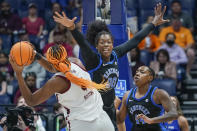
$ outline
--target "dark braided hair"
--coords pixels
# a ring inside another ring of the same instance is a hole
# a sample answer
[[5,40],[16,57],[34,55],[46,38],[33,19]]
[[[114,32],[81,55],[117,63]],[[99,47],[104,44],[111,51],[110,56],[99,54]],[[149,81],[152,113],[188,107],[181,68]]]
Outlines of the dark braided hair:
[[113,42],[113,38],[110,32],[102,31],[98,33],[95,38],[94,46],[96,46],[97,45],[99,40],[102,34],[103,35],[110,35]]
[[148,67],[150,75],[153,76],[152,82],[155,78],[155,72],[152,68]]
[[[106,32],[108,32],[111,36],[111,34],[105,22],[100,20],[97,20],[93,22],[89,24],[88,23],[88,28],[87,30],[86,37],[90,44],[94,46],[94,48],[97,44],[96,41],[96,37],[97,39],[100,37],[97,37],[98,34],[103,31]],[[98,40],[97,41],[98,43]]]

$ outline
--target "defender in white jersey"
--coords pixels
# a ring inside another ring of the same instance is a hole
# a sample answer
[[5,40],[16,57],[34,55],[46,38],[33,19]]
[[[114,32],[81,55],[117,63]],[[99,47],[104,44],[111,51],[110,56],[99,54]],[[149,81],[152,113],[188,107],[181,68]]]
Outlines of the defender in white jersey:
[[[31,92],[26,85],[22,76],[23,67],[17,66],[13,59],[10,56],[10,62],[16,74],[21,92],[26,101],[29,106],[34,106],[39,104],[45,101],[53,95],[55,94],[59,103],[65,108],[65,114],[68,125],[67,126],[69,130],[74,131],[114,131],[114,128],[110,119],[103,109],[103,102],[99,92],[96,90],[104,88],[104,84],[97,84],[91,81],[90,75],[83,69],[78,65],[69,61],[68,62],[66,51],[63,46],[56,45],[49,48],[47,52],[47,60],[41,56],[36,56],[39,63],[48,70],[52,72],[58,72],[51,79],[47,81],[45,85],[33,94]],[[79,59],[70,59],[73,60],[79,63]]]

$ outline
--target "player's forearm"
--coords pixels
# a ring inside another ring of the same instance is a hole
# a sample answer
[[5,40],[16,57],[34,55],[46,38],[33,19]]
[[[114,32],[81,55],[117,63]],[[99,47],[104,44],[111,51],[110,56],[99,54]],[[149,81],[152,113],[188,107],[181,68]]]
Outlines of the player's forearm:
[[162,116],[152,118],[152,120],[151,124],[165,122],[174,120],[178,118],[178,115],[176,111],[171,111]]
[[39,64],[43,67],[48,71],[52,73],[56,73],[57,72],[55,68],[52,66],[50,62],[48,62],[46,58],[40,54],[36,53],[36,57],[35,55],[36,58],[35,58]]
[[87,39],[86,41],[82,33],[80,32],[76,29],[72,30],[71,32],[74,38],[77,42],[80,47],[81,55],[83,60],[85,64],[86,69],[89,71],[95,68],[96,68],[99,63],[100,58],[99,60],[97,53],[94,52],[89,45]]
[[126,117],[123,117],[120,111],[117,109],[116,112],[117,123],[119,124],[124,122]]
[[23,76],[22,78],[22,73],[16,73],[16,75],[18,82],[20,90],[20,91],[26,102],[30,107],[32,104],[32,93],[25,83]]
[[146,27],[141,30],[131,39],[123,44],[120,45],[114,48],[114,49],[116,52],[118,56],[119,57],[120,57],[126,54],[126,53],[132,49],[137,47],[140,42],[152,31],[154,30],[155,26],[152,24],[148,24]]

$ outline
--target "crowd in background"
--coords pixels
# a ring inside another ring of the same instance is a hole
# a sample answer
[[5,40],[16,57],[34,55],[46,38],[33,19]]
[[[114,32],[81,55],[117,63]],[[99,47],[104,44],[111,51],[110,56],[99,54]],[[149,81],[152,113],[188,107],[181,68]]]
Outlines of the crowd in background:
[[[2,1],[0,5],[0,79],[0,104],[17,104],[21,99],[21,94],[13,71],[8,59],[9,52],[13,43],[20,41],[30,41],[35,46],[36,50],[44,55],[48,48],[56,44],[62,44],[66,49],[68,53],[68,56],[79,57],[79,47],[73,37],[69,30],[65,28],[61,25],[54,22],[53,17],[55,11],[60,12],[65,11],[68,17],[71,18],[77,16],[77,29],[81,31],[82,22],[83,22],[82,0],[48,0],[47,4],[47,8],[42,9],[42,4],[38,5],[38,3],[28,3],[29,0],[23,0],[18,6],[18,10],[15,9],[11,0],[6,1]],[[157,79],[169,79],[176,83],[176,88],[180,89],[182,84],[182,80],[187,79],[192,79],[190,72],[192,65],[195,60],[195,40],[194,33],[195,35],[194,21],[193,17],[187,11],[183,11],[181,2],[177,0],[172,0],[168,6],[168,12],[166,16],[171,22],[159,28],[155,32],[151,32],[139,45],[138,48],[131,50],[128,56],[132,73],[131,75],[134,75],[137,68],[143,65],[148,65],[155,71]],[[42,86],[52,75],[40,66],[37,62],[34,62],[25,68],[23,74],[27,85],[30,89],[33,92]],[[146,16],[146,21],[142,23],[138,17],[137,13],[130,15],[129,6],[128,9],[128,26],[130,30],[130,37],[131,39],[138,29],[138,28],[142,28],[152,21],[153,16]],[[39,108],[34,111],[47,111],[43,108]],[[54,103],[53,99],[46,102],[46,103],[50,104]],[[133,21],[139,24],[132,24]],[[126,0],[128,4],[129,0]]]

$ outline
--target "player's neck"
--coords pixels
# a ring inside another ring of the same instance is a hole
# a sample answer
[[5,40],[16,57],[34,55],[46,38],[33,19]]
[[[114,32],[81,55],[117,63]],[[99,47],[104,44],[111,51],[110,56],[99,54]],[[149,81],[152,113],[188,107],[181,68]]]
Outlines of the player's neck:
[[107,57],[103,57],[103,63],[111,62],[110,61],[110,56],[109,58]]
[[149,84],[145,84],[147,85],[144,85],[140,87],[137,88],[137,92],[140,94],[146,94],[146,92],[147,92],[149,88]]

